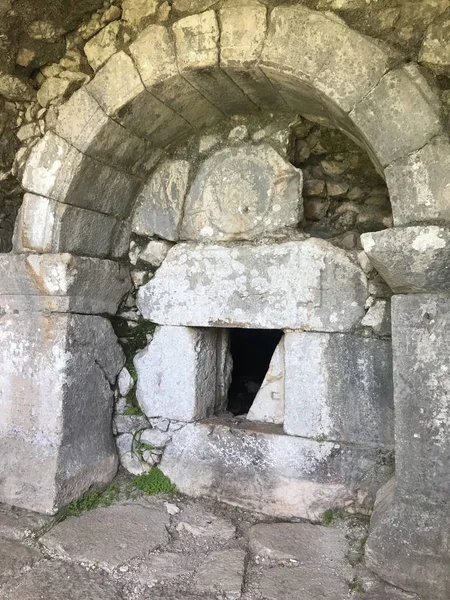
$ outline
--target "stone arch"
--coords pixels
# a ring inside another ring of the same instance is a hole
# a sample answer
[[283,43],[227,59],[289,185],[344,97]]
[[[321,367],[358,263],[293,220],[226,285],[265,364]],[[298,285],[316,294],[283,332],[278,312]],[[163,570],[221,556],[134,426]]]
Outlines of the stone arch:
[[[122,242],[127,233],[126,221],[157,151],[175,142],[193,129],[206,127],[228,114],[287,109],[340,129],[366,149],[379,170],[385,174],[391,196],[395,226],[424,221],[448,220],[450,147],[440,119],[438,97],[416,64],[402,65],[389,47],[354,32],[338,19],[298,6],[276,7],[268,17],[265,7],[253,1],[237,14],[232,5],[183,18],[170,30],[160,25],[149,25],[129,48],[114,55],[87,86],[79,91],[63,106],[54,133],[47,133],[34,149],[25,169],[23,184],[27,192],[17,227],[16,251],[83,253],[99,258],[116,257],[124,251]],[[86,230],[75,239],[71,239],[66,222]],[[95,248],[84,238],[100,230],[104,233]],[[34,232],[39,214],[39,234]]]
[[[450,220],[450,146],[441,120],[439,102],[431,83],[415,64],[404,64],[388,47],[353,31],[337,18],[298,6],[279,6],[270,12],[255,0],[236,10],[232,4],[180,19],[172,28],[150,25],[128,49],[115,54],[88,85],[76,93],[62,109],[56,127],[35,146],[24,170],[23,185],[27,192],[16,226],[13,261],[18,280],[11,283],[2,278],[2,306],[8,313],[18,309],[17,296],[26,296],[26,311],[113,313],[126,286],[126,275],[114,260],[125,254],[130,212],[159,151],[195,129],[206,127],[228,114],[289,109],[340,129],[367,150],[380,172],[384,173],[390,191],[394,220],[394,234],[372,234],[365,241],[368,254],[389,272],[403,271],[400,256],[391,264],[392,250],[404,239],[412,259],[425,249],[402,292],[415,292],[416,296],[398,296],[394,303],[394,344],[396,367],[397,450],[401,467],[394,497],[391,488],[376,512],[368,545],[369,562],[386,580],[426,594],[432,589],[434,598],[447,598],[449,586],[448,549],[440,533],[448,523],[441,485],[432,490],[437,480],[446,480],[450,449],[441,436],[443,427],[448,427],[448,410],[441,406],[446,379],[425,388],[423,373],[414,368],[426,341],[421,333],[433,330],[436,349],[425,366],[434,373],[448,357],[446,333],[448,279],[439,249],[447,244],[445,223]],[[110,473],[114,466],[108,458],[95,454],[96,464],[81,464],[82,475],[78,477],[76,456],[71,458],[72,471],[61,473],[58,458],[52,460],[43,495],[22,484],[8,490],[1,499],[51,512]],[[80,326],[81,316],[59,316],[61,352],[73,329],[99,349],[93,321]],[[429,267],[439,273],[439,285],[428,286],[426,277],[416,286],[416,273]],[[97,272],[107,269],[113,283],[104,289],[97,287]],[[114,367],[97,359],[106,378],[102,385],[114,379]],[[416,536],[425,514],[430,517],[426,536]],[[419,414],[425,397],[430,420],[410,417]],[[4,335],[6,343],[22,332],[11,319],[11,336]],[[403,227],[424,223],[429,228],[425,232]],[[57,372],[53,385],[62,389],[65,381]],[[405,339],[411,354],[401,355]],[[62,444],[55,431],[55,445]],[[437,432],[430,434],[430,421]],[[427,458],[434,466],[427,470]],[[103,344],[109,334],[102,332]]]

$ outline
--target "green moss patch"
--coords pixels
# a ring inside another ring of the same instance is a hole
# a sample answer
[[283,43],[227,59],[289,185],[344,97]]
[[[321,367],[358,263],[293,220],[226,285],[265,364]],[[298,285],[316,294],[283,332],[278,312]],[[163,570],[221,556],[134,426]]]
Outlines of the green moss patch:
[[132,482],[134,487],[146,495],[167,494],[174,494],[176,491],[176,486],[171,483],[170,479],[163,474],[157,467],[152,467],[150,471],[144,474],[135,476]]

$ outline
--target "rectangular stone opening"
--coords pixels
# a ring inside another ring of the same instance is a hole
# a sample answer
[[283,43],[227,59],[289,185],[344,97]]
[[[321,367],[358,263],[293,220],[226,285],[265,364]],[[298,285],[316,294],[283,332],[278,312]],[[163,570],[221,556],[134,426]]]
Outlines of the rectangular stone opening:
[[236,416],[248,414],[268,372],[273,355],[283,335],[282,330],[242,329],[229,329],[230,349],[233,365],[230,385],[228,391],[227,410]]

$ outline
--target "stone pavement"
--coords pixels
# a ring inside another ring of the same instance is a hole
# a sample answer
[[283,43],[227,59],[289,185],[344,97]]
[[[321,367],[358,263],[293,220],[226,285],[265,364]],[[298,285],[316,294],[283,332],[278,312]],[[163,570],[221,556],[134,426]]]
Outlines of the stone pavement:
[[209,501],[163,496],[125,498],[122,494],[113,506],[98,508],[61,521],[0,504],[0,599],[5,600],[312,600],[420,600],[415,597],[383,584],[363,566],[363,550],[367,527],[366,519],[355,516],[334,520],[329,526],[270,521],[267,517]]

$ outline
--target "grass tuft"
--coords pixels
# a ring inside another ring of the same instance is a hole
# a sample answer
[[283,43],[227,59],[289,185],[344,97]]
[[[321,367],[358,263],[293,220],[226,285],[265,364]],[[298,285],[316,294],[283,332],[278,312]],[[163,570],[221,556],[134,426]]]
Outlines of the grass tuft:
[[102,492],[93,491],[85,494],[79,498],[71,502],[64,510],[64,518],[70,516],[78,516],[83,512],[91,510],[100,507],[104,507],[112,505],[117,499],[119,494],[119,488],[117,484],[114,483],[109,485],[107,489]]
[[134,487],[146,495],[165,494],[172,494],[176,493],[176,486],[171,483],[170,479],[166,476],[156,467],[152,467],[149,472],[135,476],[132,483]]

